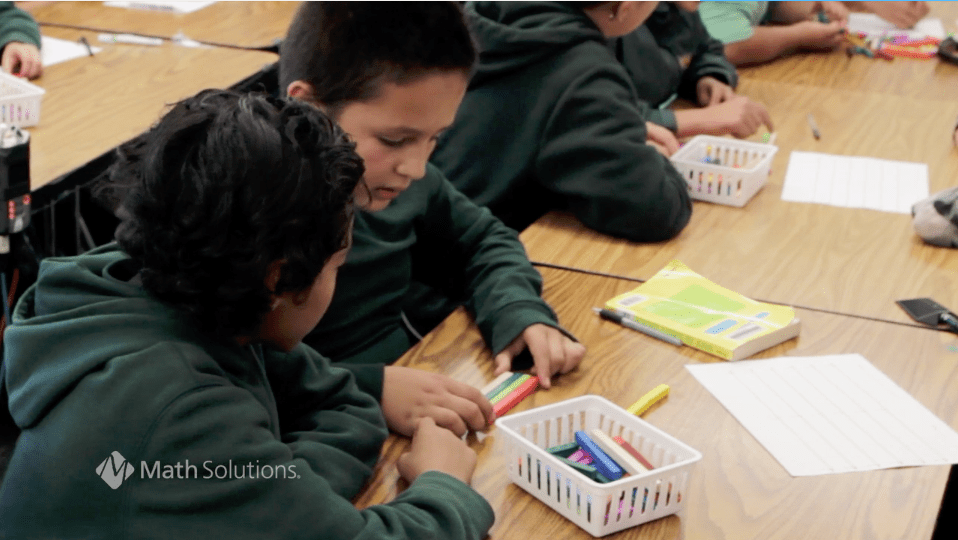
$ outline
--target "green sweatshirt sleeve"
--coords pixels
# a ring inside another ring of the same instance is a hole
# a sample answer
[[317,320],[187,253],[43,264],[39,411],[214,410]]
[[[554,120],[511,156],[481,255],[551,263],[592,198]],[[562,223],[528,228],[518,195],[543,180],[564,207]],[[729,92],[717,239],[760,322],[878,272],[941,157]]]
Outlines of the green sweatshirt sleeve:
[[440,175],[441,181],[431,195],[427,213],[419,230],[423,232],[421,252],[431,252],[444,258],[457,261],[456,265],[462,268],[463,291],[467,310],[474,315],[476,324],[495,355],[503,349],[529,325],[540,323],[561,329],[551,308],[541,297],[542,279],[527,257],[516,231],[506,226],[486,208],[475,204],[453,186],[431,163],[427,174]]
[[13,2],[0,2],[0,49],[10,42],[19,42],[32,44],[40,49],[41,41],[39,27],[31,15],[25,11],[16,7]]
[[676,116],[674,111],[667,108],[661,109],[650,109],[647,116],[647,120],[661,126],[665,127],[673,132],[677,132],[678,129]]
[[678,92],[680,96],[693,102],[697,102],[696,85],[699,80],[706,76],[711,76],[727,84],[733,88],[737,87],[738,80],[736,68],[729,62],[724,52],[724,44],[720,41],[711,37],[705,29],[698,17],[694,17],[690,23],[691,30],[700,41],[692,57],[689,65],[683,73]]
[[270,426],[269,410],[242,388],[226,385],[200,386],[171,402],[155,425],[139,457],[148,464],[189,463],[182,468],[185,478],[142,478],[124,483],[129,513],[116,526],[116,537],[155,538],[230,538],[239,540],[259,538],[308,539],[399,539],[441,538],[477,540],[483,537],[495,518],[487,502],[464,483],[439,472],[425,473],[394,501],[360,510],[350,502],[370,477],[386,432],[378,407],[370,396],[358,391],[347,371],[332,368],[301,350],[282,360],[278,354],[268,355],[270,383],[278,404],[281,435],[278,439]]
[[[368,473],[376,463],[381,445],[388,433],[379,403],[370,395],[358,388],[351,371],[329,366],[329,362],[311,347],[301,344],[290,353],[286,354],[267,349],[265,353],[265,367],[276,401],[283,441],[288,445],[294,457],[301,457],[308,462],[311,470],[324,477],[334,491],[348,498],[353,497],[362,486]],[[360,462],[350,466],[351,459]]]
[[384,372],[385,364],[379,363],[362,364],[358,363],[337,362],[336,366],[350,371],[356,379],[357,384],[361,390],[373,396],[381,404],[384,376]]
[[571,209],[585,225],[600,232],[640,242],[662,241],[676,236],[690,220],[692,207],[684,181],[669,161],[646,142],[647,133],[638,98],[625,70],[616,64],[614,69],[606,64],[599,64],[583,71],[572,80],[548,119],[540,141],[536,165],[536,178],[548,180],[547,186],[563,194]]

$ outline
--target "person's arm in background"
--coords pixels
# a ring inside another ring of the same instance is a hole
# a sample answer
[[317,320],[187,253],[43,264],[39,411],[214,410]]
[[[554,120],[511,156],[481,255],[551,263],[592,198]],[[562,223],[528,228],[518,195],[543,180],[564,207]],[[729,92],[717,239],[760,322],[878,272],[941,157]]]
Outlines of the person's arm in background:
[[42,74],[42,64],[40,52],[41,39],[39,27],[30,14],[18,8],[11,2],[0,2],[0,62],[0,66],[4,71],[32,79],[38,77]]
[[738,79],[735,66],[727,59],[723,43],[709,34],[698,13],[684,12],[683,16],[690,33],[698,44],[688,66],[683,73],[678,93],[681,97],[697,103],[701,108],[676,111],[677,136],[682,138],[699,134],[720,135],[730,134],[740,138],[752,135],[763,125],[773,132],[772,121],[764,105],[744,96],[736,95],[734,89],[737,85]]
[[846,4],[858,6],[865,10],[875,14],[898,27],[904,29],[912,28],[919,21],[929,14],[930,8],[927,2],[923,1],[863,1],[859,2],[846,2]]
[[822,23],[815,21],[802,21],[790,25],[778,26],[757,26],[750,38],[725,45],[725,53],[729,60],[737,66],[741,66],[764,63],[787,54],[801,50],[828,51],[840,47],[843,42],[843,28],[839,22]]
[[762,125],[766,126],[769,132],[775,131],[768,110],[761,104],[739,94],[719,104],[710,107],[681,110],[675,112],[677,127],[677,136],[681,138],[700,134],[717,135],[723,135],[730,134],[739,138],[747,137],[757,132]]
[[820,12],[824,13],[825,17],[828,22],[837,22],[844,27],[846,27],[848,23],[850,12],[843,2],[837,1],[824,1],[819,3]]
[[[817,2],[779,2],[774,12],[768,14],[765,7],[755,8],[753,2],[702,2],[699,11],[703,22],[711,35],[725,44],[724,53],[732,65],[739,66],[764,63],[798,50],[833,50],[842,44],[842,23],[835,21],[826,24],[807,19],[820,7]],[[770,20],[787,24],[770,26],[762,24]]]

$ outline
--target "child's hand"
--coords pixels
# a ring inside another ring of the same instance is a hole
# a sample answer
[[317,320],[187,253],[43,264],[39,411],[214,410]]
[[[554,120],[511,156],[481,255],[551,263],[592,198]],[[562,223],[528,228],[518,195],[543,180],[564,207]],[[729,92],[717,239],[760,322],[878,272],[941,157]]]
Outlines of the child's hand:
[[381,406],[388,426],[392,431],[410,437],[422,418],[430,418],[436,424],[449,430],[460,437],[470,429],[481,430],[494,420],[492,405],[479,389],[446,376],[417,369],[397,366],[385,366]]
[[837,22],[822,23],[815,21],[803,21],[793,25],[798,33],[799,31],[799,48],[809,50],[833,50],[841,46],[844,42],[843,31],[843,26]]
[[846,27],[849,19],[850,12],[843,2],[837,1],[822,1],[820,4],[821,11],[824,11],[830,22],[838,22],[842,27]]
[[31,44],[16,42],[8,42],[3,49],[2,58],[0,58],[0,66],[4,71],[32,79],[36,78],[42,74],[42,65],[40,52],[38,48]]
[[930,9],[926,1],[869,1],[863,3],[865,8],[899,28],[906,29],[911,28],[928,14]]
[[646,122],[647,132],[647,139],[646,143],[652,146],[664,156],[669,157],[677,151],[679,147],[678,141],[674,134],[667,128],[651,122]]
[[708,123],[714,125],[714,129],[707,130],[712,135],[730,134],[739,138],[747,137],[753,134],[764,124],[770,133],[774,131],[771,119],[766,109],[763,105],[744,96],[735,96],[734,98],[714,107],[700,110],[712,116],[712,121]]
[[735,96],[735,91],[727,84],[711,76],[704,76],[697,81],[696,86],[696,92],[699,105],[704,107],[715,105],[722,103]]
[[551,387],[550,377],[557,373],[566,373],[577,367],[583,358],[586,351],[584,346],[572,340],[555,328],[538,322],[529,326],[495,357],[495,376],[511,370],[513,358],[528,347],[535,363],[532,372],[539,377],[541,387],[547,389]]
[[451,432],[436,425],[431,418],[425,417],[416,424],[409,451],[400,456],[397,462],[397,470],[406,481],[411,483],[424,472],[434,470],[448,474],[468,484],[471,480],[476,464],[476,453],[462,440]]

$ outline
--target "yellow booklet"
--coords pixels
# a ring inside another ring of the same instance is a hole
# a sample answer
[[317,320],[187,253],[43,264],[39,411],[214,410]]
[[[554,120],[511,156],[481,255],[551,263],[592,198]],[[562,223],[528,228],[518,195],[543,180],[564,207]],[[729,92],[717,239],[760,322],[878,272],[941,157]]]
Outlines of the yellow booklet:
[[800,320],[796,318],[793,309],[786,306],[755,301],[718,285],[696,273],[678,260],[673,260],[650,279],[632,291],[615,297],[606,303],[605,308],[635,321],[660,330],[678,338],[685,344],[728,360],[739,360],[797,336],[800,329]]

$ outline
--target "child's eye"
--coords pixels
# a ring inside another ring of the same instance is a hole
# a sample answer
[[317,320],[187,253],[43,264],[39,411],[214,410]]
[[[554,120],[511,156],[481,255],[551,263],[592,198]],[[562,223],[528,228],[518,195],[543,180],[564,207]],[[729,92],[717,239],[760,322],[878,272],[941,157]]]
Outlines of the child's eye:
[[379,139],[384,145],[392,147],[400,147],[411,142],[412,139],[407,137],[398,139],[393,139],[386,137],[379,137]]

